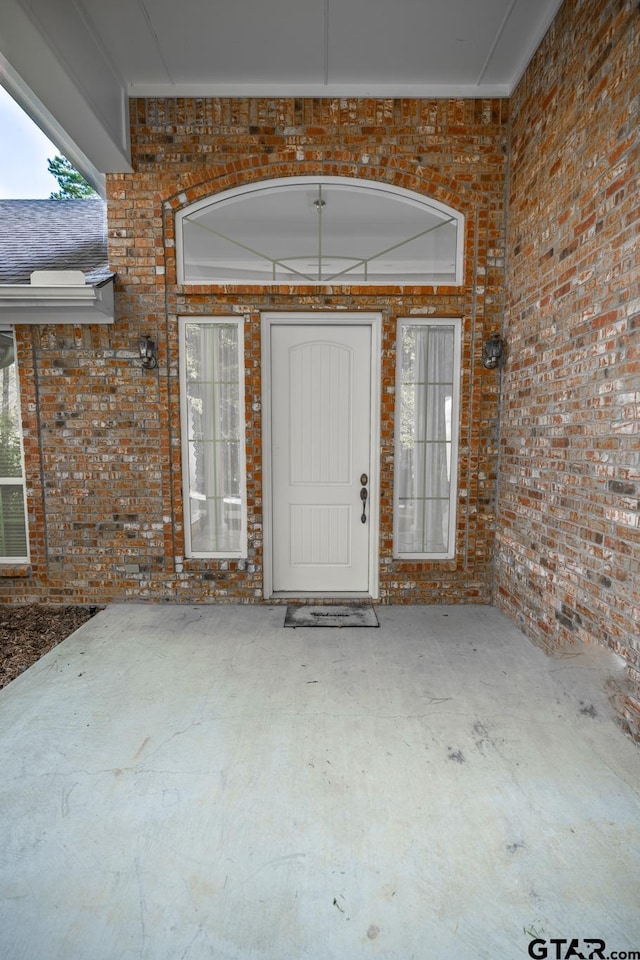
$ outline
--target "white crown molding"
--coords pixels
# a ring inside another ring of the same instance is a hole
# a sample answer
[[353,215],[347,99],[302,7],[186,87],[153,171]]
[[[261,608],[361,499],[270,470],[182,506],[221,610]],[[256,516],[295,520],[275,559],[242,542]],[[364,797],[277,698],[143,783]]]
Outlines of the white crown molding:
[[130,98],[304,98],[317,99],[321,98],[412,99],[482,99],[509,98],[512,89],[507,84],[494,84],[480,85],[474,84],[452,85],[414,84],[334,84],[228,83],[132,83],[126,88]]

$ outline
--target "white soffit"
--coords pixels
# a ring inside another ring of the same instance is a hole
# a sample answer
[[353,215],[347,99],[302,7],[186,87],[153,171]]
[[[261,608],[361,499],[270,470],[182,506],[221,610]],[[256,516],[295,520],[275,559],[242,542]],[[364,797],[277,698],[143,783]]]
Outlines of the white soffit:
[[508,97],[563,0],[393,0],[244,0],[240,3],[212,3],[208,0],[110,0],[82,0],[82,5],[123,78],[131,96],[325,96]]
[[392,0],[241,0],[235,3],[206,0],[1,0],[0,4],[0,81],[33,119],[103,195],[105,173],[130,172],[128,97],[442,97],[509,97],[563,0]]
[[22,108],[104,198],[104,172],[130,172],[128,105],[125,85],[111,65],[108,53],[78,4],[55,0],[0,0],[0,82]]

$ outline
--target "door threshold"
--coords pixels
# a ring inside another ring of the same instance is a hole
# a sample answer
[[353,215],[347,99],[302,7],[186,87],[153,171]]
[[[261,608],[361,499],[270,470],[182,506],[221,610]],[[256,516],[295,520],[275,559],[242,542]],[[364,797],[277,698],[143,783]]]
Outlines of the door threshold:
[[314,591],[304,592],[282,591],[273,591],[269,599],[293,599],[332,600],[338,601],[350,599],[367,600],[374,602],[375,598],[368,592],[318,592]]

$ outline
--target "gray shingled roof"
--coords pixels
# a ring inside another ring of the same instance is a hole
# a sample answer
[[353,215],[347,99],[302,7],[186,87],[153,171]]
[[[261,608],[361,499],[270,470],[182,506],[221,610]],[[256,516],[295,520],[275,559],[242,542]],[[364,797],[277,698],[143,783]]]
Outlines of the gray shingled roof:
[[94,284],[113,275],[108,266],[106,227],[106,205],[100,200],[4,200],[0,201],[0,284],[29,284],[31,272],[35,270],[77,269],[84,271],[87,282]]

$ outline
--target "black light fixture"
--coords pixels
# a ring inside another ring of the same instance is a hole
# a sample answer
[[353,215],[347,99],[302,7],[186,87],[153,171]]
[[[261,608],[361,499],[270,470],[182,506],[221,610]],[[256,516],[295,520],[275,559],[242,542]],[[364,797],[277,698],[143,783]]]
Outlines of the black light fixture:
[[495,368],[500,366],[503,355],[503,351],[504,347],[502,339],[498,333],[494,333],[488,340],[484,342],[482,350],[482,358],[483,366],[490,369]]
[[139,342],[140,366],[146,369],[155,369],[158,365],[156,342],[147,336],[143,336]]

